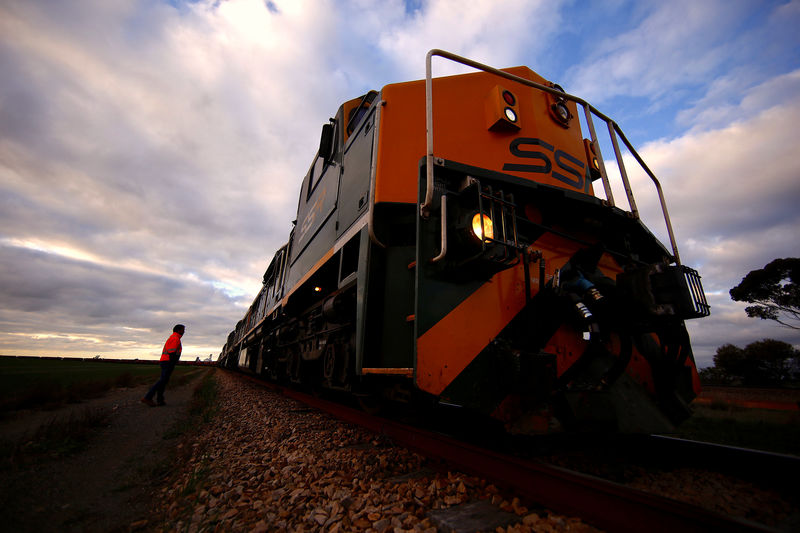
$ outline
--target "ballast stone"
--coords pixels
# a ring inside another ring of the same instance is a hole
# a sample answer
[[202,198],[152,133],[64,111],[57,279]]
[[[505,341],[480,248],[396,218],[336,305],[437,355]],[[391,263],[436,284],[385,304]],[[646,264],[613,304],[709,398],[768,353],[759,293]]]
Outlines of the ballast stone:
[[491,504],[489,500],[480,500],[468,503],[444,509],[431,511],[428,515],[432,522],[442,531],[453,533],[472,533],[482,531],[490,532],[499,527],[505,527],[520,521],[520,517],[516,514],[504,511],[496,505]]

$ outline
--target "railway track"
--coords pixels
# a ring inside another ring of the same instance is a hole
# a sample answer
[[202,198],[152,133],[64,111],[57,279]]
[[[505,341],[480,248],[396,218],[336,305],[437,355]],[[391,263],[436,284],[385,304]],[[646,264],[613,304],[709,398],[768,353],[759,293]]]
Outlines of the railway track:
[[[793,456],[731,446],[660,436],[651,435],[640,438],[641,448],[662,456],[669,455],[673,461],[688,465],[693,464],[728,472],[741,476],[763,479],[768,478],[772,481],[782,485],[795,484],[800,474],[800,458]],[[630,445],[637,446],[634,440]]]
[[[781,531],[762,524],[717,512],[534,459],[525,459],[498,452],[438,433],[371,415],[359,410],[306,393],[251,378],[254,382],[278,390],[286,396],[328,413],[337,418],[391,438],[394,442],[434,460],[446,463],[449,467],[484,478],[515,493],[519,496],[559,513],[580,517],[595,526],[608,531],[632,532],[645,530],[654,532],[749,531]],[[709,465],[722,469],[736,468],[744,473],[763,475],[773,472],[783,472],[787,479],[795,479],[800,467],[800,460],[794,457],[669,438],[647,436],[626,442],[632,455],[656,453],[673,461]]]

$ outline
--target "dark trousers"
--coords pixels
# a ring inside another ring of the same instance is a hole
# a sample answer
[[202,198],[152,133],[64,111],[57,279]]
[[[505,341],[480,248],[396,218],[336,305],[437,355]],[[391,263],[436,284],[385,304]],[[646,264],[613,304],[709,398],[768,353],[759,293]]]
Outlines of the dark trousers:
[[146,395],[145,398],[152,400],[155,394],[158,403],[164,403],[164,393],[166,386],[175,367],[175,363],[170,361],[163,361],[160,363],[161,369],[161,374],[160,378],[151,388]]

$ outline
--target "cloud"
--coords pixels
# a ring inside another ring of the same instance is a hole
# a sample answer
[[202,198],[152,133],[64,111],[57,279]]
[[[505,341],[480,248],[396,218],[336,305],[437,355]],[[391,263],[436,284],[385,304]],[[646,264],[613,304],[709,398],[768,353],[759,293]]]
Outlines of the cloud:
[[[614,103],[629,113],[636,108],[630,104],[637,98],[645,99],[650,105],[639,106],[638,114],[651,114],[660,109],[674,105],[689,107],[697,91],[726,103],[737,104],[728,100],[768,78],[779,74],[786,63],[794,63],[800,39],[796,29],[800,19],[800,9],[796,0],[789,3],[715,0],[702,2],[682,0],[674,2],[623,3],[608,19],[639,19],[632,27],[619,33],[603,34],[585,50],[585,58],[566,72],[570,91],[596,103],[604,103],[616,97],[624,97]],[[622,14],[622,10],[631,11],[634,15]],[[690,109],[681,118],[691,114]]]
[[187,353],[206,355],[217,350],[217,339],[227,333],[227,323],[235,318],[231,299],[222,291],[189,276],[179,278],[120,267],[110,267],[64,256],[57,253],[16,246],[3,246],[0,250],[0,284],[3,288],[4,305],[0,312],[0,322],[4,331],[12,333],[0,336],[0,353],[36,354],[47,353],[93,355],[100,352],[109,355],[131,355],[131,347],[135,346],[134,355],[159,355],[163,335],[167,335],[172,323],[185,322],[194,336],[187,335]]
[[786,221],[793,221],[797,213],[797,202],[800,198],[800,186],[794,177],[800,175],[800,161],[797,157],[793,133],[800,118],[800,99],[792,103],[764,110],[752,119],[733,123],[721,129],[687,135],[674,141],[648,144],[643,150],[651,164],[660,170],[660,174],[669,185],[676,218],[691,229],[690,236],[699,234],[717,239],[764,231]]
[[[549,38],[558,30],[561,20],[559,11],[561,2],[554,2],[513,0],[505,2],[482,0],[465,4],[456,0],[433,0],[423,4],[420,8],[409,13],[399,9],[400,2],[390,3],[394,6],[389,12],[390,24],[384,26],[378,37],[378,45],[383,53],[396,65],[400,79],[419,79],[425,76],[425,56],[430,49],[439,48],[491,65],[511,66],[520,62],[522,55],[535,55],[537,51],[545,48]],[[473,70],[439,60],[434,60],[433,72],[436,76]],[[536,31],[530,31],[535,20]]]
[[[681,137],[648,143],[639,151],[663,184],[684,264],[699,268],[712,308],[712,317],[692,322],[693,340],[702,347],[699,352],[706,366],[719,345],[729,342],[742,346],[765,337],[772,337],[800,345],[800,335],[785,328],[778,328],[770,322],[747,318],[743,310],[746,304],[729,301],[728,290],[734,286],[751,270],[761,268],[775,258],[796,256],[800,247],[800,210],[800,160],[797,156],[796,143],[800,112],[800,70],[765,81],[744,93],[738,106],[725,110],[726,126],[716,127],[723,115],[714,113],[705,116],[705,123],[698,117],[694,128]],[[650,221],[660,219],[660,212],[654,195],[637,197],[644,219]],[[634,190],[648,190],[642,172],[632,172]]]
[[763,80],[754,76],[752,70],[740,69],[713,81],[705,95],[688,108],[683,110],[676,115],[676,122],[693,130],[706,130],[749,119],[765,110],[775,107],[776,103],[784,102],[800,92],[800,69]]
[[585,62],[570,71],[573,90],[591,100],[600,101],[619,94],[657,98],[665,96],[675,88],[693,84],[705,79],[710,71],[716,68],[730,52],[725,51],[726,42],[721,39],[736,19],[739,10],[735,4],[723,9],[715,2],[700,2],[683,1],[655,4],[639,24],[628,31],[605,39],[598,43]]
[[[145,328],[158,338],[174,321],[169,315],[174,300],[184,300],[194,311],[182,321],[202,324],[206,344],[219,347],[259,287],[261,275],[275,249],[286,240],[295,209],[299,182],[312,155],[319,127],[350,91],[345,80],[335,78],[320,51],[331,30],[325,13],[295,2],[272,9],[260,2],[238,1],[222,3],[200,2],[174,7],[153,3],[83,3],[64,8],[58,3],[10,3],[0,9],[0,53],[4,74],[0,83],[0,253],[9,266],[2,285],[6,332],[35,332],[35,319],[23,324],[32,313],[58,333],[38,336],[37,349],[58,349],[67,338],[64,350],[81,350],[83,345],[65,332],[97,327],[95,316],[105,317],[104,331],[115,331],[111,322]],[[35,250],[41,270],[10,268]],[[220,308],[215,312],[199,302],[215,302]],[[239,298],[208,297],[221,291]],[[140,294],[149,301],[120,299]],[[143,316],[161,318],[141,324]],[[91,350],[110,348],[108,342]]]

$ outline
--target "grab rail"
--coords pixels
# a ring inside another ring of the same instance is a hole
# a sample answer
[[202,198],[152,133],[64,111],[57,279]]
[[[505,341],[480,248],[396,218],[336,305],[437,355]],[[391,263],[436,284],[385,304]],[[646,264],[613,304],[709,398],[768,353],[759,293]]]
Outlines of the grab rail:
[[439,49],[432,49],[426,55],[426,66],[425,94],[426,102],[426,192],[424,201],[420,206],[420,214],[424,217],[428,217],[433,200],[433,168],[434,164],[433,143],[432,63],[432,56],[438,56],[513,81],[517,82],[574,102],[583,108],[587,125],[590,131],[591,140],[595,148],[607,202],[610,206],[616,206],[592,119],[593,115],[604,121],[608,128],[620,173],[632,216],[639,220],[639,213],[629,181],[617,140],[617,135],[631,154],[650,178],[656,188],[676,264],[681,264],[677,245],[660,182],[638,154],[616,123],[581,98],[486,65]]

